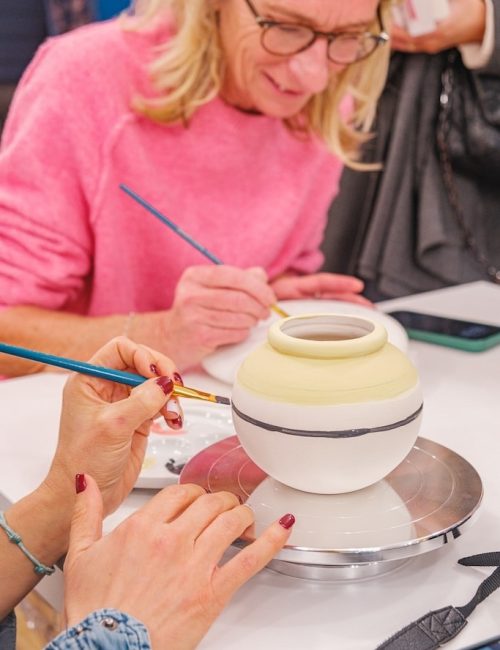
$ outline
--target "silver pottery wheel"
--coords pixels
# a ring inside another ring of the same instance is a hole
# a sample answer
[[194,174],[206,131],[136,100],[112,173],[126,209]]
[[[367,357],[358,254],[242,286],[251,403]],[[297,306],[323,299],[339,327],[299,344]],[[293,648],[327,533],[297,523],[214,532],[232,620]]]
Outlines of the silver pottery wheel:
[[231,436],[208,447],[192,458],[185,466],[180,476],[180,483],[196,483],[211,492],[226,490],[240,496],[255,511],[255,525],[234,545],[243,546],[250,542],[275,520],[289,512],[295,515],[296,521],[288,544],[268,566],[276,571],[297,577],[320,580],[348,580],[372,577],[393,570],[415,556],[432,550],[460,536],[479,506],[483,493],[481,480],[476,470],[462,457],[444,446],[420,437],[405,460],[392,472],[376,484],[351,493],[326,495],[303,492],[286,486],[271,478],[249,459],[236,436]]

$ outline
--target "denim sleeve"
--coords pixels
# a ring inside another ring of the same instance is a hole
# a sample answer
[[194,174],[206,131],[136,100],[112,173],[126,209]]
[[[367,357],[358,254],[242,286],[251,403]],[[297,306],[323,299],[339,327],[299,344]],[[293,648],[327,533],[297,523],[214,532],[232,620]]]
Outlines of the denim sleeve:
[[15,650],[16,646],[16,617],[14,612],[12,612],[4,618],[0,623],[0,648],[3,650]]
[[141,622],[129,615],[114,609],[102,609],[94,612],[87,617],[80,623],[68,629],[62,633],[46,646],[45,650],[151,650],[151,645],[147,629]]

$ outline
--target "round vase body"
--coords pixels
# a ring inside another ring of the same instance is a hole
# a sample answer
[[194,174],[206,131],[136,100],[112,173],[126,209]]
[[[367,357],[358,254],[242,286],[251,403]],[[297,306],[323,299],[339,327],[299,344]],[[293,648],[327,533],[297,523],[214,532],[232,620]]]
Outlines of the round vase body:
[[249,354],[239,368],[232,395],[233,422],[240,441],[248,456],[270,476],[289,486],[303,491],[328,494],[353,491],[371,485],[391,472],[409,453],[417,437],[422,414],[422,397],[416,369],[400,350],[387,342],[387,333],[382,325],[363,317],[337,314],[318,314],[288,318],[275,323],[270,328],[267,342]]

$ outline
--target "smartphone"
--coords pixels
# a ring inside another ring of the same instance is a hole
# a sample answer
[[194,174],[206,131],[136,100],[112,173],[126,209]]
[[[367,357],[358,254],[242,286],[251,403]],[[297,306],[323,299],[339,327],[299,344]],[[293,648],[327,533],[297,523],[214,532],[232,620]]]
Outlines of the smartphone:
[[498,637],[491,638],[483,641],[477,644],[472,645],[462,649],[463,650],[500,650],[500,636],[496,636]]
[[472,352],[478,352],[486,350],[500,343],[500,326],[493,325],[477,322],[461,320],[428,314],[401,310],[387,313],[400,322],[407,331],[409,338]]

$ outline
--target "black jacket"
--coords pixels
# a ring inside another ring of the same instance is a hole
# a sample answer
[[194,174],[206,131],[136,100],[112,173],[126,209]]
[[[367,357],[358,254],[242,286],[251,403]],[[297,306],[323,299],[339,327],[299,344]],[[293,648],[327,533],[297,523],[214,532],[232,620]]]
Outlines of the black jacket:
[[[441,89],[441,73],[446,63],[447,52],[434,55],[396,53],[392,56],[388,81],[379,103],[374,129],[375,137],[364,148],[364,161],[383,161],[383,170],[379,172],[359,172],[346,169],[342,178],[340,192],[330,209],[329,222],[323,247],[326,259],[324,270],[354,274],[364,279],[368,287],[367,294],[374,299],[400,296],[481,279],[488,279],[484,266],[480,265],[465,242],[464,233],[448,200],[436,144],[436,127]],[[478,246],[492,264],[500,269],[500,182],[494,183],[479,176],[470,177],[456,173],[455,180],[468,228],[474,233]],[[473,74],[500,76],[500,0],[493,0],[495,7],[495,49],[488,66]]]

